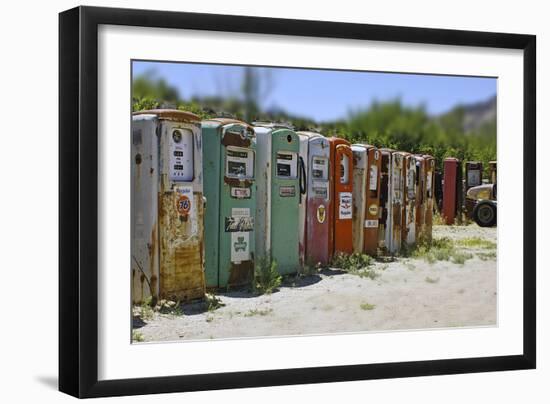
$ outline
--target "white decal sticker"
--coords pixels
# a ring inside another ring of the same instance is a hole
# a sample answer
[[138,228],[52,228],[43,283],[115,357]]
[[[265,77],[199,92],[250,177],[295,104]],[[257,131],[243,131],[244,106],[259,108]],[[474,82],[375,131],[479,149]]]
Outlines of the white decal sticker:
[[[235,232],[231,232],[231,261],[237,263],[244,261],[250,260],[250,241],[249,232],[243,232],[237,231]],[[242,218],[250,217],[250,208],[232,208],[231,213],[233,218],[237,219]]]
[[339,219],[352,219],[352,193],[346,192],[343,192],[339,193]]
[[250,250],[250,241],[248,232],[231,232],[231,261],[235,263],[239,263],[243,261],[248,261],[250,258],[249,252]]
[[231,190],[231,197],[233,197],[239,199],[247,199],[251,197],[251,192],[249,188],[244,188],[232,187]]
[[369,175],[369,190],[373,190],[374,192],[377,188],[378,178],[378,168],[375,164],[370,166]]
[[364,227],[367,228],[377,228],[378,226],[378,220],[365,220]]
[[250,208],[232,208],[231,213],[232,216],[250,216]]

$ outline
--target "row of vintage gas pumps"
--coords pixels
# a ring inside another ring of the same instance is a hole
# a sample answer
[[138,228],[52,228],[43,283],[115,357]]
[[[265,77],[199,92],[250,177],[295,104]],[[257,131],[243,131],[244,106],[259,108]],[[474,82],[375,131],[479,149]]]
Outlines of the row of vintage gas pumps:
[[133,301],[138,302],[149,296],[183,301],[201,297],[206,289],[242,285],[250,282],[256,264],[262,259],[275,259],[280,274],[294,273],[306,266],[327,265],[336,253],[397,254],[404,244],[411,245],[422,239],[430,239],[433,207],[434,158],[360,144],[352,145],[346,140],[310,132],[295,132],[291,128],[269,123],[248,124],[234,119],[220,118],[201,121],[198,117],[188,112],[171,110],[153,110],[134,113],[132,124],[132,263]]

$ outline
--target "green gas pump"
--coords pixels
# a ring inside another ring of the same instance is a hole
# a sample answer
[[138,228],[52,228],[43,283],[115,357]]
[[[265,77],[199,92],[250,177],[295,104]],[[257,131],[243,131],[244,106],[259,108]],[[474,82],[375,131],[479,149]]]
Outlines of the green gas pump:
[[245,123],[234,119],[219,118],[202,121],[204,194],[206,198],[205,223],[205,267],[206,287],[211,288],[244,285],[251,281],[254,269],[255,237],[255,220],[256,198],[255,165],[256,138],[253,128]]
[[257,180],[256,221],[256,250],[258,258],[269,257],[277,262],[277,269],[281,275],[296,273],[299,267],[299,202],[300,194],[299,171],[299,138],[292,128],[269,123],[254,123],[257,140],[256,176]]

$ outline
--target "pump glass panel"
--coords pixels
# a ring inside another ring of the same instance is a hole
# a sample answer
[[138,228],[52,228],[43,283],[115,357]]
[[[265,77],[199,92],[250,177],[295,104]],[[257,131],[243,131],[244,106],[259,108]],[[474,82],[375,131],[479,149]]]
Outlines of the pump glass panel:
[[283,178],[290,178],[294,179],[297,178],[297,153],[285,152],[278,152],[277,155],[277,165],[276,163],[277,176]]
[[328,181],[329,175],[329,159],[326,157],[316,156],[311,157],[311,166],[310,171],[312,180],[311,184],[312,197],[319,198],[327,200],[329,199],[329,185]]
[[169,139],[169,176],[172,181],[192,181],[194,177],[194,165],[193,144],[194,140],[193,133],[190,129],[182,128],[176,128],[171,131]]
[[373,191],[377,191],[378,175],[378,167],[374,164],[370,166],[369,171],[369,190]]
[[415,172],[415,166],[413,166],[413,168],[408,170],[407,181],[407,197],[410,199],[414,199],[416,195],[416,191],[415,186],[416,183],[415,178],[416,177]]
[[430,198],[432,197],[432,171],[429,171],[427,175],[426,182],[427,193],[427,197]]
[[349,156],[345,155],[341,155],[340,168],[340,183],[343,184],[348,184],[349,182]]
[[320,157],[314,156],[312,159],[312,168],[311,175],[314,180],[328,180],[328,159],[325,157]]
[[233,147],[226,147],[226,176],[236,178],[252,178],[254,175],[254,152],[248,149]]

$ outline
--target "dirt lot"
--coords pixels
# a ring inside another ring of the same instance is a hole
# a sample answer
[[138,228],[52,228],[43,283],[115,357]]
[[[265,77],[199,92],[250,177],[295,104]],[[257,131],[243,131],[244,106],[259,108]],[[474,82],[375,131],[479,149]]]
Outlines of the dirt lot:
[[[412,258],[399,258],[392,262],[376,262],[370,267],[377,275],[372,279],[332,268],[311,276],[286,278],[278,291],[269,295],[256,296],[247,290],[233,291],[216,295],[224,306],[209,311],[204,303],[183,305],[170,315],[152,311],[134,318],[134,339],[140,341],[164,341],[328,333],[495,325],[497,316],[496,228],[481,228],[474,224],[467,226],[436,226],[433,233],[436,240],[445,237],[451,239],[456,254],[448,260],[444,257],[430,258],[423,256]],[[134,314],[140,314],[140,308],[135,308]]]

